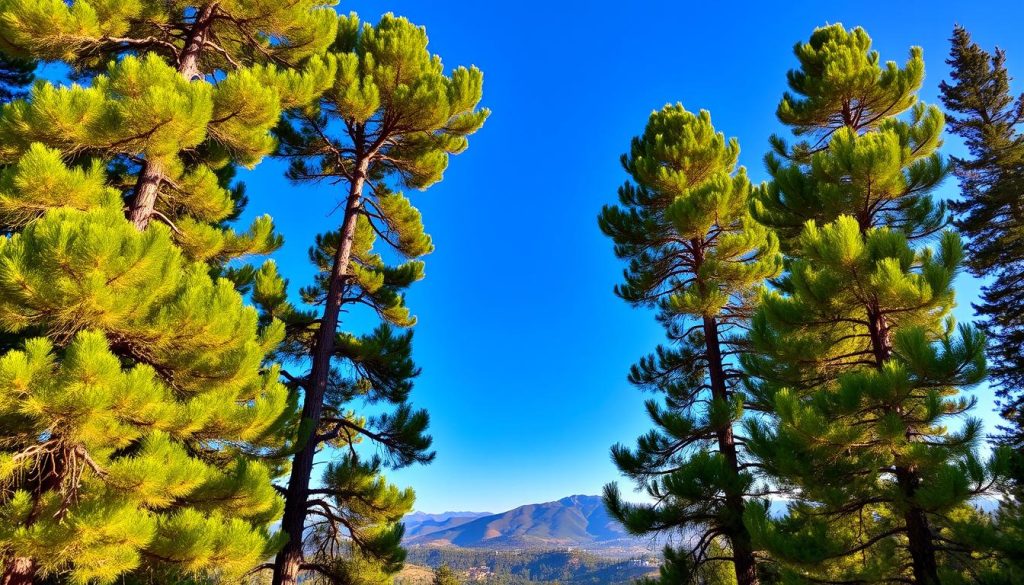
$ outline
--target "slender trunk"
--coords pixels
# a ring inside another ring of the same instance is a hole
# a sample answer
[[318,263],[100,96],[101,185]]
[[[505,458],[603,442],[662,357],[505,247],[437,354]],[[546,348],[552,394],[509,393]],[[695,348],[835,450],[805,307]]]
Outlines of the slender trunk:
[[[907,532],[908,546],[912,562],[915,585],[939,585],[934,542],[934,538],[924,511],[918,507],[911,505],[904,514],[904,520]],[[915,470],[907,467],[898,467],[896,473],[897,481],[905,499],[912,502],[920,480]]]
[[[725,527],[731,544],[735,573],[738,585],[757,585],[759,582],[753,548],[750,535],[743,523],[745,504],[742,493],[728,491],[725,493],[730,525]],[[704,316],[703,323],[709,371],[713,400],[727,402],[728,394],[717,321],[712,317]],[[719,451],[725,458],[732,472],[738,476],[740,472],[737,451],[731,421],[715,431],[718,439]]]
[[0,585],[32,585],[37,569],[36,562],[32,559],[27,557],[13,557],[8,563],[0,580]]
[[200,11],[194,22],[184,49],[178,59],[178,72],[189,81],[201,76],[199,65],[199,59],[205,46],[213,20],[214,14],[218,7],[219,2],[210,2]]
[[308,491],[317,444],[316,435],[320,422],[339,317],[344,281],[347,276],[357,220],[362,200],[362,193],[368,162],[365,158],[359,165],[350,188],[338,246],[333,263],[326,302],[314,346],[311,372],[305,390],[302,419],[308,430],[305,437],[300,437],[302,447],[294,456],[281,528],[289,537],[284,547],[278,554],[274,566],[273,585],[296,585],[303,557],[303,533],[306,519]]
[[[142,230],[146,228],[153,214],[159,189],[164,177],[163,170],[159,164],[147,158],[142,164],[129,208],[126,215],[137,229]],[[219,2],[210,2],[200,11],[189,33],[184,49],[178,57],[177,71],[189,81],[201,76],[199,61]]]
[[[897,483],[909,507],[904,514],[904,521],[907,533],[908,547],[911,556],[915,585],[939,585],[934,540],[925,511],[914,504],[914,497],[921,480],[915,468],[896,464],[895,469]],[[888,325],[884,316],[875,306],[868,309],[868,327],[877,367],[882,368],[885,362],[892,357],[892,347]]]
[[871,350],[876,362],[876,367],[880,370],[884,365],[884,363],[892,357],[892,347],[891,338],[887,322],[885,317],[877,307],[868,307],[868,326],[871,345]]
[[142,164],[127,215],[128,220],[140,231],[146,228],[154,212],[158,191],[163,178],[163,172],[158,163],[147,158]]

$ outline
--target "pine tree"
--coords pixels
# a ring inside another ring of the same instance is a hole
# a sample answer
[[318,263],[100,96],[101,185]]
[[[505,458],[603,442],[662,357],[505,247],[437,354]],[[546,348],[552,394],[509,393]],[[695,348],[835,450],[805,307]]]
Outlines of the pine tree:
[[[944,222],[942,206],[932,202],[930,193],[946,175],[946,166],[937,152],[944,121],[940,110],[915,102],[924,71],[921,49],[913,48],[905,65],[881,64],[866,32],[837,25],[816,29],[809,41],[795,46],[801,68],[788,74],[791,89],[778,108],[779,118],[808,139],[789,148],[777,137],[767,163],[774,179],[757,200],[758,217],[788,234],[788,269],[775,290],[763,293],[750,336],[757,353],[743,356],[744,367],[759,382],[751,387],[758,399],[774,406],[770,417],[748,421],[749,448],[767,472],[795,496],[784,518],[773,519],[759,506],[748,506],[747,523],[759,544],[786,568],[786,577],[794,582],[950,583],[976,568],[971,542],[958,541],[953,518],[973,515],[969,500],[989,487],[992,472],[976,458],[981,422],[965,417],[975,402],[960,393],[984,379],[984,335],[967,326],[956,327],[948,314],[954,303],[953,282],[963,255],[959,237],[951,231],[933,235]],[[958,419],[963,423],[957,432],[948,426]]]
[[[318,2],[216,2],[198,6],[157,2],[78,2],[10,0],[0,3],[0,48],[14,58],[65,61],[82,84],[37,83],[28,95],[5,105],[0,113],[0,233],[0,330],[4,334],[0,410],[0,553],[4,584],[26,584],[45,573],[77,582],[110,582],[135,569],[163,575],[195,574],[211,579],[233,579],[276,551],[277,543],[267,530],[283,509],[269,478],[279,474],[294,406],[268,357],[285,335],[281,322],[263,321],[237,290],[256,270],[225,266],[229,260],[274,249],[280,242],[268,217],[259,218],[246,234],[229,227],[243,198],[228,186],[234,164],[252,165],[275,147],[270,131],[284,109],[311,100],[333,75],[332,63],[316,56],[333,36],[336,16]],[[282,68],[293,58],[303,71]]]
[[[427,413],[413,410],[407,399],[417,370],[410,360],[411,333],[396,333],[392,326],[409,327],[415,323],[404,303],[404,290],[423,276],[423,263],[416,259],[432,250],[430,238],[424,233],[420,213],[395,186],[425,189],[440,180],[449,156],[467,148],[467,136],[480,128],[489,112],[477,109],[482,89],[481,71],[459,67],[446,76],[440,58],[429,54],[425,30],[388,13],[375,25],[360,22],[355,15],[339,17],[337,40],[330,50],[337,64],[333,85],[315,106],[296,113],[281,131],[283,156],[292,159],[289,175],[295,182],[324,181],[345,186],[339,208],[344,210],[339,229],[319,236],[310,256],[319,271],[314,284],[301,292],[305,303],[320,307],[319,314],[297,311],[279,298],[265,303],[269,314],[285,314],[293,333],[287,350],[310,361],[309,373],[291,378],[303,395],[303,426],[288,485],[282,530],[291,537],[274,562],[274,584],[295,585],[300,571],[308,568],[328,578],[354,574],[353,563],[373,562],[385,573],[394,573],[403,561],[400,518],[411,509],[412,497],[392,498],[373,515],[349,516],[362,507],[363,490],[377,491],[377,478],[385,466],[398,467],[430,460]],[[304,563],[303,536],[312,519],[325,521],[330,532],[350,533],[352,556],[331,558],[331,564]],[[369,307],[385,323],[366,337],[338,331],[342,307],[356,304]],[[346,454],[329,468],[322,489],[309,488],[314,457],[326,444]],[[407,261],[388,266],[374,248],[378,238]],[[365,458],[355,447],[360,441],[371,441],[383,457]],[[388,406],[392,410],[369,418],[355,412],[361,404],[374,404],[377,412]],[[351,375],[340,374],[339,361]]]
[[754,479],[742,453],[743,438],[734,436],[734,428],[742,416],[744,402],[734,356],[743,351],[740,333],[749,318],[753,294],[765,279],[777,276],[782,269],[776,236],[751,218],[749,208],[751,186],[744,169],[736,170],[739,146],[714,130],[707,110],[695,116],[680,105],[669,105],[651,115],[643,135],[633,139],[630,153],[621,159],[632,180],[619,189],[620,206],[605,207],[599,219],[602,230],[615,241],[615,255],[629,261],[624,284],[616,287],[616,294],[635,306],[656,307],[672,343],[633,367],[629,379],[636,386],[664,395],[664,405],[648,400],[646,409],[657,428],[639,439],[635,451],[617,444],[612,457],[621,471],[647,490],[656,505],[624,504],[615,483],[607,485],[604,497],[609,509],[633,534],[648,534],[672,529],[699,536],[691,555],[667,554],[666,559],[686,560],[680,575],[666,576],[666,582],[695,582],[704,564],[719,559],[711,547],[728,548],[738,584],[750,585],[758,582],[754,552],[743,520],[745,499],[755,494]]
[[1006,69],[1004,52],[997,48],[992,55],[974,43],[966,29],[958,25],[954,30],[950,58],[952,83],[941,82],[943,105],[956,115],[947,116],[948,129],[964,139],[972,158],[953,158],[954,172],[960,183],[962,199],[953,203],[957,227],[968,237],[966,265],[976,277],[993,277],[982,289],[982,302],[974,307],[985,319],[983,326],[989,340],[988,350],[990,378],[995,386],[1003,416],[1008,422],[998,440],[1013,449],[1015,454],[1007,473],[1016,480],[1006,486],[1008,493],[1001,501],[996,520],[999,530],[995,535],[971,531],[981,549],[994,552],[1002,561],[988,577],[992,583],[1008,583],[1024,579],[1024,483],[1024,359],[1020,350],[1024,340],[1024,204],[1024,136],[1018,130],[1024,121],[1024,95],[1014,97],[1010,92],[1010,77]]
[[432,585],[460,585],[460,582],[455,572],[446,564],[443,564],[435,570],[433,578]]
[[952,83],[941,82],[942,100],[952,115],[947,118],[949,131],[964,138],[971,158],[954,158],[954,173],[959,180],[963,198],[952,205],[957,217],[956,226],[968,237],[966,265],[975,276],[992,278],[982,291],[982,301],[975,309],[985,318],[984,327],[989,339],[990,376],[997,389],[1003,416],[1008,420],[1005,439],[1018,449],[1024,449],[1024,340],[1024,137],[1019,130],[1024,122],[1024,95],[1014,97],[1010,92],[1010,79],[1005,66],[1005,53],[997,48],[993,56],[973,42],[964,27],[955,27],[950,57]]

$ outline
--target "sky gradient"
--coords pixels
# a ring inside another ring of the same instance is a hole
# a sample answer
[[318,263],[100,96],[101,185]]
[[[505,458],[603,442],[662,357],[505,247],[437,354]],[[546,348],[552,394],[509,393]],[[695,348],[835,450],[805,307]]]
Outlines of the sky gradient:
[[[773,113],[785,87],[785,72],[796,65],[791,48],[822,24],[839,22],[866,28],[883,60],[905,61],[911,45],[923,46],[927,71],[922,100],[937,104],[938,83],[947,76],[948,39],[955,21],[965,25],[982,46],[1006,48],[1010,72],[1024,79],[1023,5],[1011,3],[914,2],[887,3],[883,11],[860,2],[719,3],[715,2],[504,2],[353,0],[338,7],[372,21],[388,10],[427,27],[432,49],[449,67],[475,64],[485,72],[483,104],[494,112],[465,153],[453,158],[443,181],[425,192],[410,192],[437,249],[425,258],[427,278],[413,287],[407,301],[420,322],[415,329],[415,358],[423,370],[412,396],[415,404],[430,411],[437,458],[433,464],[390,473],[389,479],[417,490],[419,511],[498,511],[579,493],[594,494],[619,475],[609,459],[609,447],[616,442],[630,443],[649,428],[642,406],[645,396],[626,382],[628,367],[662,340],[661,330],[648,313],[631,309],[611,293],[623,269],[595,222],[602,205],[615,202],[616,188],[627,178],[618,161],[653,109],[679,101],[689,110],[709,109],[717,129],[740,140],[742,163],[757,183],[766,177],[761,161],[770,133],[783,131]],[[331,214],[342,193],[326,187],[288,185],[279,162],[268,161],[241,175],[251,199],[248,214],[270,213],[287,242],[275,258],[294,288],[308,283],[311,270],[305,256],[315,233],[335,228],[341,214]],[[978,283],[961,277],[958,318],[967,320]],[[988,390],[979,389],[979,416],[992,410]],[[948,180],[939,195],[955,196],[955,181]],[[958,143],[950,138],[945,153],[960,152]]]

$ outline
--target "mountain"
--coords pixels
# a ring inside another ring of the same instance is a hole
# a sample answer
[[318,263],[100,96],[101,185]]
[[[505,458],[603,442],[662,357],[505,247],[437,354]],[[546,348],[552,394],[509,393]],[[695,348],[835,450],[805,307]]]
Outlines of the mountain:
[[405,537],[407,542],[411,539],[425,534],[441,530],[452,529],[481,517],[490,516],[490,512],[446,512],[438,514],[432,514],[421,512],[415,512],[405,516],[403,520],[405,527]]
[[574,495],[557,501],[523,506],[501,513],[472,518],[461,517],[448,519],[441,522],[457,521],[455,525],[439,526],[432,530],[425,529],[426,525],[421,523],[413,533],[407,529],[405,544],[411,546],[453,546],[467,548],[546,548],[563,547],[600,548],[636,545],[639,541],[629,536],[621,525],[609,516],[599,496]]

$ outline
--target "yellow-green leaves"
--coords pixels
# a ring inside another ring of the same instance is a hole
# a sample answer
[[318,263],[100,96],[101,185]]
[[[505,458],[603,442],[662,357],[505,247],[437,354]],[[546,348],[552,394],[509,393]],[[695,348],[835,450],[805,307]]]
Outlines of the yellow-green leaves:
[[28,99],[6,105],[0,118],[0,132],[7,146],[2,150],[8,161],[21,153],[34,141],[69,153],[140,154],[159,159],[176,155],[179,150],[196,146],[205,138],[205,128],[212,114],[211,85],[203,83],[189,83],[155,56],[149,54],[141,59],[130,57],[111,65],[106,75],[98,76],[90,87],[73,86],[59,87],[47,83],[35,85]]
[[[127,27],[126,16],[140,7],[140,2],[100,2],[96,3],[77,1],[70,4],[61,0],[6,0],[0,6],[0,38],[4,39],[4,50],[20,55],[48,60],[73,60],[84,39],[98,39],[104,36],[119,36]],[[119,4],[127,8],[119,14],[113,9]]]
[[641,304],[659,302],[668,315],[717,316],[730,302],[743,306],[764,279],[776,276],[781,269],[777,240],[771,231],[753,221],[749,213],[751,187],[744,168],[736,169],[739,145],[714,129],[708,111],[695,115],[676,103],[652,113],[643,134],[632,141],[630,154],[623,156],[623,164],[636,183],[636,188],[628,184],[619,191],[620,201],[626,208],[606,207],[599,219],[602,230],[614,239],[618,256],[631,259],[626,284],[616,290],[627,300]]
[[391,237],[389,241],[393,242],[397,251],[408,258],[417,258],[433,251],[433,246],[430,236],[424,232],[420,211],[411,205],[411,201],[402,194],[392,192],[381,195],[373,204],[379,211]]
[[895,62],[880,63],[878,52],[871,50],[871,39],[861,27],[846,30],[840,23],[816,29],[807,43],[798,43],[793,50],[802,68],[790,72],[788,79],[792,92],[785,95],[777,110],[780,120],[795,127],[797,134],[820,132],[824,129],[848,126],[858,130],[873,128],[887,118],[902,113],[914,104],[924,76],[924,64],[921,48],[912,48],[908,59],[901,69]]
[[[0,547],[4,556],[31,558],[43,575],[60,572],[72,583],[109,583],[140,566],[227,580],[238,579],[280,545],[265,529],[281,515],[281,501],[269,480],[278,473],[296,406],[268,358],[284,338],[284,325],[272,316],[260,316],[239,292],[252,268],[226,265],[239,256],[271,252],[281,244],[269,217],[259,216],[246,230],[227,227],[240,211],[241,190],[229,190],[234,166],[254,166],[278,145],[271,132],[285,110],[306,107],[335,83],[335,59],[321,55],[335,39],[338,20],[329,0],[227,0],[199,3],[140,0],[0,0],[0,49],[36,61],[61,61],[82,84],[39,82],[27,97],[3,106],[0,117],[0,239],[0,329],[9,342],[0,362],[0,490]],[[137,202],[150,217],[125,219],[125,203],[132,212]]]
[[[944,122],[941,110],[918,103],[916,94],[923,78],[923,61],[920,49],[912,48],[910,58],[902,68],[891,62],[882,66],[867,34],[861,29],[846,30],[839,24],[815,30],[809,42],[796,46],[800,67],[789,72],[789,84],[794,93],[786,93],[778,109],[779,120],[791,127],[795,136],[813,136],[790,147],[781,137],[772,137],[773,151],[765,159],[773,181],[758,192],[753,212],[758,220],[776,229],[787,248],[793,247],[804,222],[812,219],[823,225],[845,214],[856,217],[863,231],[883,224],[917,238],[940,230],[945,223],[945,206],[934,204],[928,193],[942,181],[949,169],[937,152]],[[897,117],[906,112],[906,120]]]
[[[44,60],[63,60],[77,67],[91,67],[102,64],[104,53],[116,52],[127,53],[140,47],[165,54],[181,48],[181,41],[173,33],[188,28],[204,4],[192,2],[157,2],[146,0],[5,0],[0,6],[0,36],[5,50]],[[216,48],[210,46],[202,60],[212,68],[230,68],[241,62],[250,65],[254,55],[280,61],[296,63],[313,55],[322,54],[333,41],[338,28],[332,0],[303,0],[284,2],[261,0],[230,0],[217,3],[209,43],[216,43]]]
[[370,63],[367,67],[362,65],[360,56],[354,53],[344,53],[336,55],[338,65],[337,70],[337,76],[328,98],[342,115],[356,123],[365,123],[371,118],[380,106],[380,98],[379,87],[375,84],[371,73],[365,73],[365,69],[372,69],[372,55],[365,56],[361,59]]
[[243,166],[252,167],[273,150],[276,144],[269,131],[277,123],[281,113],[281,101],[276,86],[266,84],[266,76],[249,69],[239,69],[217,84],[213,96],[213,110],[208,130],[211,139],[232,154],[232,159]]
[[[280,505],[264,467],[238,462],[222,466],[206,462],[185,450],[182,439],[203,440],[205,426],[194,418],[209,410],[197,411],[187,400],[179,400],[147,365],[125,369],[110,350],[107,336],[97,331],[82,331],[63,351],[42,338],[30,341],[25,352],[11,351],[0,360],[0,385],[5,396],[17,388],[18,401],[0,403],[0,419],[20,420],[26,434],[48,436],[84,467],[79,485],[68,488],[75,490],[74,513],[66,516],[60,512],[61,494],[54,490],[41,501],[42,513],[30,527],[15,519],[18,497],[0,504],[0,515],[9,520],[0,531],[0,541],[15,554],[37,558],[46,570],[69,570],[75,582],[110,582],[122,573],[138,566],[141,555],[165,551],[163,544],[189,539],[189,531],[174,520],[183,513],[201,521],[203,530],[213,535],[227,531],[258,549],[232,558],[215,556],[226,544],[199,552],[176,547],[169,556],[202,571],[223,564],[222,571],[259,560],[265,536],[251,522],[261,525],[272,518]],[[11,476],[0,477],[0,484],[8,485]],[[235,502],[235,506],[222,507],[224,501]],[[222,402],[220,408],[232,406]]]
[[710,113],[703,109],[698,116],[685,110],[681,104],[667,105],[659,112],[652,113],[643,135],[633,139],[630,155],[623,157],[623,164],[637,182],[653,189],[667,197],[679,196],[688,189],[698,186],[711,179],[714,173],[731,171],[735,167],[739,154],[738,142],[734,139],[727,142],[723,133],[716,132],[711,123]]
[[[334,60],[320,55],[334,38],[337,20],[329,2],[306,0],[285,3],[248,0],[213,3],[214,16],[199,58],[197,78],[187,80],[181,71],[181,39],[167,36],[169,29],[194,27],[202,6],[135,1],[85,0],[54,4],[44,0],[8,0],[0,5],[0,28],[24,54],[35,58],[58,59],[98,74],[89,86],[38,84],[27,99],[7,105],[0,116],[0,157],[13,163],[35,143],[59,150],[65,158],[88,156],[119,165],[144,163],[149,174],[159,177],[156,217],[175,226],[175,233],[192,258],[216,262],[272,249],[277,237],[238,238],[217,224],[235,211],[236,203],[212,172],[232,163],[252,167],[277,146],[271,133],[284,109],[306,106],[332,84],[336,76]],[[295,68],[267,64],[295,59]]]
[[0,171],[0,222],[6,230],[16,229],[37,218],[50,209],[65,207],[84,210],[107,206],[120,206],[120,198],[117,192],[106,185],[106,175],[98,163],[85,168],[70,168],[63,163],[59,152],[34,143],[17,163]]
[[[370,159],[370,170],[396,174],[407,186],[424,189],[441,180],[449,155],[461,153],[468,145],[466,137],[480,129],[490,112],[478,107],[482,94],[482,74],[478,68],[459,67],[446,76],[440,58],[428,52],[426,31],[403,18],[386,13],[377,24],[361,23],[355,15],[339,17],[339,34],[330,57],[336,61],[335,76],[332,86],[322,95],[321,112],[345,120],[348,125],[345,134],[336,139],[320,136],[310,128],[304,128],[304,146],[299,140],[287,147],[296,153],[306,152],[318,141],[331,141],[333,149]],[[321,174],[339,175],[345,168],[331,157],[322,157],[317,162]],[[292,175],[298,178],[315,175],[305,162],[293,166]],[[305,124],[319,126],[323,121],[308,119]],[[364,142],[356,149],[354,141]]]

